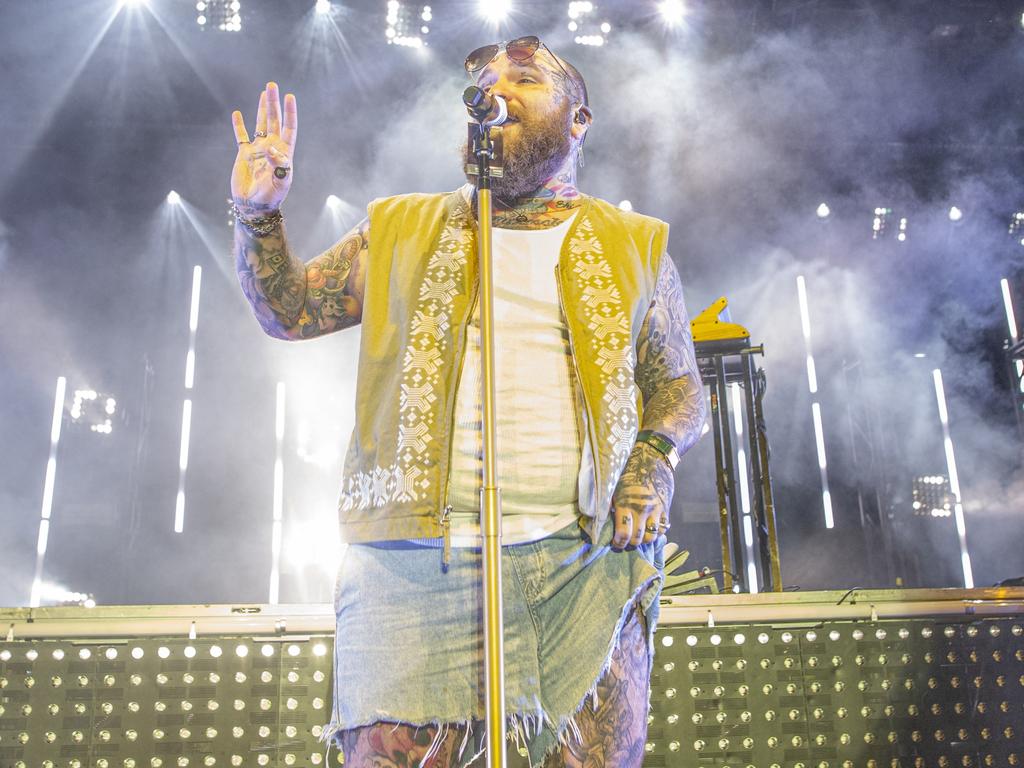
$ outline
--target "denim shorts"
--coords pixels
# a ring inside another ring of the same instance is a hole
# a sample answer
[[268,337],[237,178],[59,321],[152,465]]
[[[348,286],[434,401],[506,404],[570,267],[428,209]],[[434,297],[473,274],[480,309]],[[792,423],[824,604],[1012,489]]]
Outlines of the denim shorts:
[[[435,724],[470,725],[484,719],[482,559],[480,548],[453,548],[448,569],[443,572],[441,550],[410,542],[348,545],[340,567],[335,595],[336,628],[333,718],[323,733],[326,741],[340,731],[381,721],[424,725]],[[634,602],[645,616],[651,649],[662,577],[663,538],[630,552],[611,551],[612,526],[609,521],[595,546],[575,522],[542,540],[503,547],[502,567],[503,589],[505,692],[510,737],[528,748],[531,763],[539,763],[573,728],[572,720],[608,665],[623,624]],[[479,722],[472,741],[481,746],[483,726]],[[463,744],[462,764],[473,757]]]

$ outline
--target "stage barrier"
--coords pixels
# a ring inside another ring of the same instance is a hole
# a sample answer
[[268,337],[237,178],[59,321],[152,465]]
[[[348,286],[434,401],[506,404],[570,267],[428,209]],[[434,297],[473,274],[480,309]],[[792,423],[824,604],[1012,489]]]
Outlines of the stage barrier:
[[[645,767],[736,766],[740,768],[969,768],[1021,766],[1024,759],[1024,589],[866,591],[711,595],[664,598],[656,643]],[[0,768],[168,768],[180,766],[315,766],[340,763],[340,753],[319,743],[320,728],[330,719],[333,618],[329,605],[141,606],[0,610],[0,728]],[[526,764],[513,748],[509,763]]]

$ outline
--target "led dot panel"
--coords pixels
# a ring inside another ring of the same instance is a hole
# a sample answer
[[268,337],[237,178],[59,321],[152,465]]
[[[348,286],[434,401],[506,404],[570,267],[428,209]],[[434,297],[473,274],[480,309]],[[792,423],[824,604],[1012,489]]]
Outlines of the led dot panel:
[[[740,768],[973,768],[1021,765],[1024,758],[1024,620],[1010,618],[959,622],[927,620],[730,625],[712,628],[665,624],[657,633],[645,767],[736,766]],[[26,640],[0,643],[0,768],[129,768],[185,766],[313,766],[341,764],[340,753],[319,743],[322,726],[330,720],[332,640],[330,634],[266,639],[230,635],[193,641],[177,638],[102,641]],[[509,765],[526,765],[524,756],[510,748]]]
[[[173,766],[295,766],[326,765],[328,757],[318,737],[330,718],[331,636],[296,639],[255,640],[243,637],[224,637],[195,641],[179,638],[149,638],[119,643],[42,641],[0,642],[0,766],[14,768],[67,766],[71,768],[169,768]],[[338,764],[337,751],[331,750],[330,763]]]
[[1019,766],[1024,752],[1024,621],[988,620],[960,624],[915,620],[865,623],[826,622],[812,627],[747,625],[707,628],[665,627],[658,635],[645,766],[735,765],[774,768],[974,768],[978,766]]

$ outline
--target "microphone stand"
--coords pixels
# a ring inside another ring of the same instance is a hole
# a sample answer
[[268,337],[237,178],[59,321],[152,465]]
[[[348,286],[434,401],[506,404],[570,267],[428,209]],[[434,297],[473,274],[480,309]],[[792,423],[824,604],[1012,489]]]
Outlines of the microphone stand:
[[501,525],[500,490],[497,483],[493,301],[491,178],[501,176],[501,136],[491,137],[491,127],[505,120],[505,107],[501,102],[500,117],[490,123],[470,102],[472,97],[469,88],[463,97],[477,121],[469,124],[471,153],[476,162],[468,161],[467,172],[476,174],[477,231],[481,333],[483,480],[480,498],[480,512],[482,537],[484,614],[486,739],[488,768],[506,768],[505,736],[506,721],[504,680]]

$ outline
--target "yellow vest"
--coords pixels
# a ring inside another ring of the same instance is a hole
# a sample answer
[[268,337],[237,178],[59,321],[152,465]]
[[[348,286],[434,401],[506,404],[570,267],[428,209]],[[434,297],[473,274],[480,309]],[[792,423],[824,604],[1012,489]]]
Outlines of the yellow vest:
[[[352,543],[402,539],[441,538],[447,534],[447,486],[456,391],[466,346],[466,331],[477,297],[476,223],[461,190],[446,194],[411,194],[375,200],[368,206],[370,239],[366,271],[356,397],[355,425],[346,459],[339,505],[342,540]],[[640,394],[634,379],[637,337],[652,300],[659,263],[667,245],[668,225],[656,219],[621,210],[603,200],[585,197],[566,235],[555,274],[585,408],[581,419],[594,461],[594,492],[580,524],[596,539],[607,519],[614,489],[634,443],[642,416]]]

